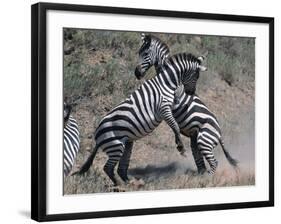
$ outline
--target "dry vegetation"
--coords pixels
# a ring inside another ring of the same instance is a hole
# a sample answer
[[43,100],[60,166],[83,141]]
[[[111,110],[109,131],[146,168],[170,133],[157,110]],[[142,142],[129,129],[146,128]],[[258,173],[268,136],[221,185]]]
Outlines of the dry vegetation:
[[[170,189],[248,185],[255,185],[254,140],[254,97],[255,93],[254,84],[255,64],[254,39],[248,38],[240,38],[184,35],[156,34],[170,46],[171,53],[187,52],[199,55],[208,52],[207,60],[208,72],[202,73],[198,83],[197,93],[203,101],[216,115],[220,123],[227,147],[233,156],[240,161],[238,171],[233,170],[226,161],[219,146],[214,150],[219,162],[218,172],[214,176],[202,175],[197,175],[195,166],[190,150],[188,158],[182,158],[176,149],[172,132],[164,122],[150,135],[140,140],[135,143],[130,164],[129,175],[142,180],[146,183],[142,186],[123,186],[125,191]],[[73,116],[77,119],[81,134],[81,148],[76,161],[76,167],[81,165],[88,155],[94,145],[93,134],[101,118],[111,109],[127,97],[142,83],[134,78],[134,71],[137,61],[137,52],[141,44],[139,33],[129,32],[117,32],[86,30],[64,29],[64,95],[73,107]],[[65,194],[74,194],[100,192],[108,192],[110,183],[102,169],[107,156],[102,152],[98,152],[90,170],[84,176],[71,176],[66,178],[64,188]],[[155,75],[152,68],[148,77]],[[189,139],[184,138],[186,144],[189,148]]]

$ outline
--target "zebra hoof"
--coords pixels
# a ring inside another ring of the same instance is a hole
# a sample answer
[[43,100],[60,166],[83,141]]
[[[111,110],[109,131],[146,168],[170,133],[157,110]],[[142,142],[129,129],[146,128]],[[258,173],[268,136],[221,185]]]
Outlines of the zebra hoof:
[[183,152],[185,151],[184,146],[182,144],[178,144],[177,146],[177,150],[182,153]]
[[216,172],[212,170],[208,170],[207,173],[209,176],[213,176],[215,173]]
[[78,174],[79,174],[80,170],[74,170],[76,171],[72,171],[69,175],[70,176],[74,176]]
[[145,183],[142,179],[138,179],[134,178],[133,179],[129,181],[129,184],[132,186],[136,188],[139,188],[145,185]]
[[198,172],[199,175],[204,175],[205,174],[207,170],[205,169],[202,169],[198,170]]
[[119,186],[110,186],[109,189],[110,192],[124,192],[127,191],[123,188]]
[[185,150],[180,153],[182,157],[183,156],[184,158],[188,158],[186,157],[188,156],[186,151]]

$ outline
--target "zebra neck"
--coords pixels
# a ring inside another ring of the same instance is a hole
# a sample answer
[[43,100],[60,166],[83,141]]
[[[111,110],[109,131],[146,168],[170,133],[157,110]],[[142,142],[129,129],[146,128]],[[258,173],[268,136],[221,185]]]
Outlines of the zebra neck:
[[161,58],[161,57],[159,54],[158,57],[155,61],[154,64],[155,69],[157,73],[161,72],[161,69],[164,64],[167,57]]
[[167,85],[170,85],[173,90],[174,88],[174,90],[181,86],[182,84],[181,79],[182,81],[181,75],[182,71],[178,70],[178,67],[174,66],[170,63],[166,63],[162,66],[161,67],[161,74],[166,81],[167,79]]
[[64,123],[64,128],[70,128],[71,127],[70,122],[69,120]]
[[161,73],[160,71],[155,77],[156,82],[160,85],[159,86],[163,87],[169,91],[170,92],[174,92],[179,86],[179,85],[175,80],[165,69],[161,69]]
[[159,74],[161,71],[162,65],[157,63],[155,63],[154,66],[156,74]]

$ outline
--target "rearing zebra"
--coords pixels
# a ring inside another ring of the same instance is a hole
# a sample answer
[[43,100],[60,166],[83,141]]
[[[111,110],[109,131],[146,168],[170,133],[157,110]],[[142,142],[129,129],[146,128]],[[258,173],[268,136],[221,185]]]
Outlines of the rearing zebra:
[[[91,154],[78,173],[85,173],[90,167],[98,149],[101,149],[108,154],[108,159],[104,167],[104,171],[116,186],[117,182],[114,175],[114,169],[119,161],[119,165],[117,171],[118,174],[124,182],[128,181],[127,171],[134,141],[143,137],[150,133],[164,120],[168,124],[175,134],[175,140],[178,150],[183,154],[185,151],[180,134],[180,130],[173,116],[171,110],[174,99],[174,92],[181,84],[185,84],[186,86],[195,85],[198,78],[198,72],[206,68],[200,65],[201,61],[192,55],[183,53],[170,57],[162,68],[161,72],[157,74],[154,78],[145,82],[126,99],[113,109],[102,119],[97,128],[95,134],[96,144]],[[191,86],[189,90],[196,88]]]
[[[179,125],[181,134],[191,138],[191,147],[194,159],[199,173],[205,173],[206,168],[203,157],[204,155],[210,166],[209,173],[214,173],[217,167],[218,163],[213,154],[213,149],[219,142],[227,159],[232,166],[237,166],[237,161],[230,156],[229,152],[225,149],[219,124],[215,116],[200,99],[199,97],[190,93],[186,93],[179,87],[176,92],[175,101],[179,100],[172,110],[174,117]],[[169,56],[169,50],[168,46],[155,36],[142,34],[142,39],[143,43],[139,51],[139,59],[140,61],[135,70],[135,76],[139,79],[145,76],[146,72],[153,64],[157,72],[161,71],[162,66],[165,66],[165,60],[168,60]],[[194,88],[196,86],[191,83]],[[203,60],[203,57],[198,59]]]
[[72,168],[77,154],[79,150],[80,141],[79,134],[78,126],[76,120],[70,115],[71,111],[71,106],[64,103],[64,134],[63,132],[64,138],[63,146],[64,154],[64,177],[66,177],[70,172]]

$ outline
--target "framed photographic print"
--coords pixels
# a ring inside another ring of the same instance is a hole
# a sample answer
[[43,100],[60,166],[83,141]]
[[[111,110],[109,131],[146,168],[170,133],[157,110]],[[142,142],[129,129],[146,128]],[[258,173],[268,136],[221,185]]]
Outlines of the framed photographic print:
[[274,18],[141,9],[43,3],[32,5],[32,213],[32,219],[44,221],[123,216],[228,209],[274,206]]

